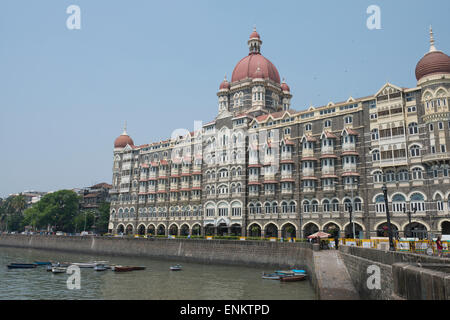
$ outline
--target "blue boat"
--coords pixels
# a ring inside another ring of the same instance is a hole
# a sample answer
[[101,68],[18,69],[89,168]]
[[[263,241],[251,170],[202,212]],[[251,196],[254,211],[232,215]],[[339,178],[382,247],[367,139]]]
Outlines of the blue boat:
[[37,265],[50,265],[53,263],[50,262],[38,261],[33,262]]
[[8,269],[23,269],[34,268],[38,266],[35,264],[26,264],[16,263],[12,263],[8,265],[7,264]]
[[291,271],[295,273],[296,274],[306,274],[306,271],[305,270],[297,269],[292,269]]

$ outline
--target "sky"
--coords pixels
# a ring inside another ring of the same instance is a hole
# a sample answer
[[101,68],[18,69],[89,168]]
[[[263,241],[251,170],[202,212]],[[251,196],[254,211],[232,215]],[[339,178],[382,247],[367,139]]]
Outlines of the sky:
[[[50,191],[83,187],[112,180],[113,142],[123,131],[124,122],[127,121],[127,130],[137,146],[167,139],[176,128],[193,129],[195,120],[212,121],[217,114],[218,106],[216,92],[225,75],[230,79],[233,70],[238,61],[248,54],[247,40],[255,25],[263,42],[261,51],[275,66],[291,88],[293,110],[303,110],[312,105],[316,106],[374,94],[387,82],[403,87],[416,87],[415,66],[429,48],[429,25],[433,26],[437,49],[450,54],[450,1],[364,0],[330,1],[200,0],[161,1],[51,0],[39,1],[1,0],[0,9],[0,197],[27,190]],[[367,26],[367,9],[372,4],[380,7],[381,28],[370,30]],[[65,11],[73,4],[80,8],[80,29],[69,29],[65,23],[71,15]]]

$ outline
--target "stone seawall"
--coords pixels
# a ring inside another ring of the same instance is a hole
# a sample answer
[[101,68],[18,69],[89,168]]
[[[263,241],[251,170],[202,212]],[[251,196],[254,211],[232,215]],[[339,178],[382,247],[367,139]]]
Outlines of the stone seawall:
[[[418,291],[417,283],[402,281],[399,277],[400,272],[394,272],[401,266],[417,264],[440,264],[446,265],[450,264],[450,259],[442,259],[425,255],[402,252],[393,252],[367,248],[345,246],[341,246],[339,250],[345,265],[355,287],[362,299],[380,300],[403,299],[407,299],[411,297],[399,293],[400,282],[402,287]],[[373,274],[373,270],[368,274],[368,268],[373,265],[380,267],[380,289],[369,289],[367,282],[368,278]],[[423,295],[423,298],[437,299],[436,297]]]
[[9,235],[2,234],[0,238],[0,246],[18,247],[82,253],[128,256],[136,256],[205,263],[209,263],[254,266],[263,266],[280,268],[303,267],[311,274],[312,246],[308,243],[298,243],[259,241],[206,240],[168,239],[157,238],[153,239],[133,238],[85,237],[57,236],[31,235]]

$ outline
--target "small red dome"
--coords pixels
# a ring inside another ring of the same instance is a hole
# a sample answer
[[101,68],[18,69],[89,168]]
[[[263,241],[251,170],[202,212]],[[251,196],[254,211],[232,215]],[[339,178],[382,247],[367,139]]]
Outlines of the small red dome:
[[419,80],[424,77],[428,75],[440,73],[450,73],[450,57],[444,53],[440,51],[432,51],[428,53],[417,63],[415,71],[416,79]]
[[290,89],[288,85],[283,81],[283,83],[281,85],[282,90],[285,91],[290,92]]
[[260,39],[260,35],[256,32],[256,28],[251,34],[249,38],[251,39],[255,38]]
[[114,144],[114,148],[123,148],[127,146],[127,145],[134,146],[134,143],[130,136],[129,136],[125,133],[124,133],[118,137],[115,141]]
[[253,78],[257,71],[259,66],[260,70],[257,75],[261,75],[261,78],[266,79],[270,79],[276,83],[280,83],[280,77],[278,72],[275,66],[267,59],[263,56],[258,53],[256,54],[250,54],[239,61],[235,68],[232,74],[232,82],[243,80],[247,78]]
[[221,90],[224,89],[230,89],[230,83],[225,79],[227,78],[225,78],[220,85],[219,89]]

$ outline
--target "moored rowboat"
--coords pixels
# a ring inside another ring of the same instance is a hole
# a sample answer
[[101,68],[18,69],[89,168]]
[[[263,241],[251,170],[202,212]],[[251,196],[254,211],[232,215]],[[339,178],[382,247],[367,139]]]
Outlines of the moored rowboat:
[[263,272],[262,277],[263,279],[278,280],[280,279],[280,275],[275,273],[267,274]]
[[286,276],[282,276],[280,277],[280,281],[284,282],[288,282],[301,281],[306,279],[306,275],[302,275],[298,274],[300,275]]
[[6,266],[10,269],[25,269],[34,268],[38,266],[35,264],[30,264],[16,263],[12,263]]
[[52,267],[52,273],[66,273],[67,268],[65,267]]
[[172,271],[180,271],[182,270],[182,266],[178,264],[174,266],[171,266],[170,269]]
[[137,270],[144,270],[145,268],[146,267],[138,266],[114,266],[112,269],[113,271],[118,272],[125,272]]

